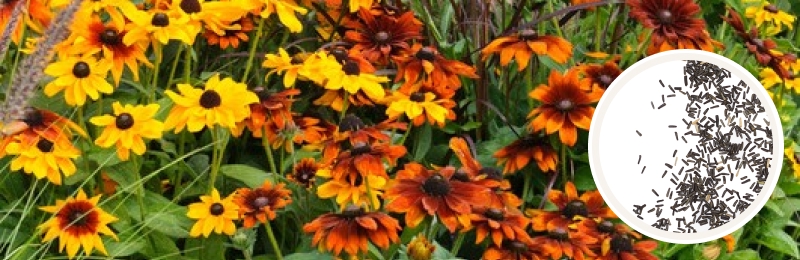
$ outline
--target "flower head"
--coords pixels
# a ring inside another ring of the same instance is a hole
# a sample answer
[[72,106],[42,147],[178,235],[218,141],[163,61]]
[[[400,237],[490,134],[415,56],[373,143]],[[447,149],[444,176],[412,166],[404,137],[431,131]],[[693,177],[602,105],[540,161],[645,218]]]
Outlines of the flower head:
[[385,91],[381,83],[388,82],[388,78],[384,76],[379,76],[362,70],[357,62],[346,60],[339,70],[332,69],[324,72],[328,82],[324,83],[324,88],[330,90],[338,90],[343,89],[350,94],[355,94],[360,91],[363,91],[372,101],[381,101],[385,96]]
[[121,9],[125,15],[131,22],[127,25],[128,33],[121,39],[125,45],[131,45],[138,42],[166,45],[171,40],[179,40],[184,43],[192,45],[198,31],[188,25],[190,18],[187,14],[178,8],[172,7],[167,9],[155,8],[146,11],[140,10],[131,5],[127,5]]
[[222,29],[222,33],[219,34],[208,28],[203,32],[203,36],[207,41],[209,45],[217,45],[222,49],[226,49],[230,47],[234,48],[238,48],[241,42],[247,42],[249,39],[248,33],[254,30],[254,26],[252,18],[249,16],[244,16],[236,21],[230,22],[229,26]]
[[190,234],[191,237],[198,237],[201,235],[208,238],[212,231],[219,234],[233,235],[236,230],[235,222],[239,217],[239,206],[233,200],[235,196],[229,196],[223,199],[217,190],[213,189],[210,195],[204,195],[200,197],[201,202],[192,203],[188,207],[187,216],[192,219],[196,219],[198,221],[191,227]]
[[436,247],[426,239],[424,235],[421,234],[414,237],[407,245],[406,254],[410,260],[428,260],[432,259],[432,255],[435,251]]
[[63,136],[71,138],[75,133],[83,137],[88,137],[87,133],[79,126],[75,123],[66,118],[62,117],[54,112],[28,107],[23,112],[22,118],[18,118],[5,125],[0,125],[0,158],[5,157],[6,146],[14,140],[16,136],[25,134],[38,135],[49,140],[57,140]]
[[394,212],[405,213],[405,223],[411,227],[416,227],[426,215],[437,215],[439,219],[451,233],[460,227],[467,228],[471,227],[470,215],[472,206],[485,204],[489,197],[489,189],[476,184],[452,180],[456,168],[446,167],[435,170],[430,170],[417,163],[408,163],[397,173],[397,177],[386,192],[386,197],[389,202],[385,208],[389,211]]
[[648,48],[648,55],[662,51],[679,48],[700,49],[710,51],[719,43],[713,41],[705,30],[705,22],[700,18],[695,16],[700,13],[700,7],[694,1],[688,0],[627,0],[626,4],[631,7],[630,16],[644,25],[644,27],[652,30],[650,45]]
[[106,76],[111,68],[111,64],[103,60],[99,60],[89,55],[84,56],[72,56],[64,57],[59,61],[48,65],[44,72],[55,79],[46,85],[44,89],[44,93],[51,98],[59,92],[64,91],[64,96],[67,104],[73,106],[83,106],[86,102],[87,96],[93,100],[100,99],[100,93],[109,94],[115,90],[112,85],[106,81]]
[[789,160],[793,174],[796,179],[800,179],[800,154],[799,156],[797,152],[796,154],[794,147],[794,143],[787,148],[785,149],[784,153],[788,160]]
[[787,78],[790,76],[787,68],[783,64],[796,62],[796,56],[788,54],[783,54],[775,50],[777,43],[771,39],[761,38],[756,27],[754,26],[747,29],[739,14],[735,10],[728,8],[729,15],[723,18],[735,31],[738,36],[743,39],[746,47],[755,56],[757,63],[770,67],[783,78]]
[[525,167],[533,159],[541,171],[546,173],[556,170],[556,166],[558,162],[558,155],[547,138],[538,134],[530,133],[526,135],[494,153],[493,157],[498,158],[497,165],[504,165],[503,174],[510,174],[518,171]]
[[32,174],[38,179],[42,179],[46,177],[50,182],[56,185],[61,185],[62,181],[61,173],[68,177],[74,174],[77,170],[73,161],[80,156],[81,152],[73,146],[71,142],[65,135],[61,135],[52,140],[31,132],[24,132],[15,136],[13,140],[5,146],[5,152],[9,155],[17,155],[12,161],[10,167],[12,171],[23,170],[28,174]]
[[319,166],[314,158],[303,158],[294,166],[292,172],[287,175],[287,179],[296,183],[303,187],[310,188],[315,183],[316,179],[317,172],[320,168],[320,164]]
[[168,90],[164,93],[173,100],[174,104],[165,122],[165,129],[174,129],[175,134],[187,127],[190,132],[197,132],[206,127],[212,128],[218,125],[225,128],[232,129],[237,128],[237,123],[242,121],[250,115],[249,104],[257,103],[260,99],[252,92],[247,90],[247,85],[235,82],[230,78],[221,79],[217,73],[205,83],[203,90],[194,88],[187,84],[177,84],[180,94]]
[[541,247],[540,245],[536,244],[531,240],[514,240],[508,239],[503,241],[502,245],[498,246],[492,243],[483,254],[483,259],[488,260],[504,260],[508,259],[525,260],[543,260],[549,258],[542,256]]
[[596,239],[580,232],[571,229],[564,225],[550,223],[546,230],[548,234],[537,236],[532,239],[534,244],[541,245],[543,255],[549,256],[553,259],[561,259],[563,255],[570,259],[581,260],[586,259],[585,256],[593,257],[597,255],[588,247],[592,244],[596,243]]
[[292,202],[291,195],[291,191],[285,188],[285,184],[281,183],[273,186],[272,182],[265,181],[261,187],[255,189],[243,188],[238,189],[235,196],[234,201],[239,207],[239,217],[244,220],[244,227],[247,228],[253,227],[258,222],[266,224],[267,222],[276,218],[276,211],[285,207]]
[[287,51],[280,47],[277,54],[267,54],[263,63],[263,67],[274,70],[278,74],[283,74],[283,85],[287,88],[293,87],[298,77],[299,71],[304,65],[304,60],[298,57],[290,56]]
[[117,240],[117,238],[113,231],[108,227],[109,223],[117,221],[117,218],[109,214],[97,205],[100,199],[100,195],[90,198],[87,197],[83,190],[79,190],[76,197],[69,197],[65,200],[57,200],[55,205],[39,207],[43,211],[54,214],[53,218],[40,225],[37,229],[44,229],[46,232],[43,238],[43,242],[48,242],[58,237],[59,239],[59,251],[62,252],[66,247],[68,258],[73,258],[81,247],[83,247],[85,254],[89,255],[96,249],[107,256],[107,253],[99,234],[108,235]]
[[531,29],[524,29],[514,34],[501,37],[494,40],[481,51],[482,55],[482,59],[486,60],[491,54],[500,53],[500,66],[506,66],[511,62],[512,58],[516,60],[517,68],[520,72],[528,66],[530,59],[533,54],[540,55],[545,55],[559,63],[565,63],[572,55],[572,44],[568,41],[560,37],[545,35],[540,35],[535,31]]
[[386,98],[385,102],[389,104],[386,110],[386,113],[390,119],[397,119],[404,114],[416,126],[422,125],[426,121],[433,125],[444,126],[447,119],[452,119],[456,116],[449,108],[455,107],[455,102],[448,99],[438,99],[434,93],[428,92],[414,92],[409,95],[396,90],[391,97]]
[[611,60],[601,64],[590,64],[582,65],[578,68],[585,76],[584,80],[590,80],[592,88],[598,88],[604,90],[606,90],[613,82],[622,72],[622,71],[619,67],[617,60]]
[[[471,78],[475,78],[479,77],[475,73],[475,68],[457,60],[450,60],[446,58],[433,46],[424,46],[416,42],[409,50],[409,55],[395,57],[394,60],[398,67],[398,71],[394,82],[405,81],[404,86],[416,83],[422,80],[430,81],[429,84],[440,92],[453,92],[461,87],[461,81],[459,76],[465,76]],[[443,95],[448,97],[451,95]]]
[[351,256],[356,256],[360,253],[368,251],[368,242],[372,242],[377,247],[386,250],[391,244],[399,241],[398,231],[402,229],[397,220],[386,214],[381,212],[366,212],[362,207],[351,205],[344,209],[341,213],[329,213],[318,217],[310,223],[304,225],[303,231],[307,233],[314,233],[312,244],[328,251],[330,251],[337,256],[344,252]]
[[766,23],[770,23],[767,30],[769,35],[773,35],[778,33],[783,30],[783,26],[786,25],[790,31],[793,29],[793,25],[796,17],[787,13],[768,1],[761,1],[758,5],[746,7],[745,14],[746,17],[754,20],[757,26],[761,26]]
[[302,15],[306,14],[308,10],[298,5],[295,0],[245,0],[250,2],[252,6],[258,7],[255,10],[262,10],[258,12],[262,18],[268,18],[273,14],[277,14],[279,21],[290,30],[290,32],[296,33],[301,32],[303,27],[301,22],[297,17],[295,13]]
[[573,146],[577,141],[577,128],[588,130],[594,110],[591,104],[599,101],[602,93],[593,89],[586,91],[590,89],[588,81],[579,81],[577,70],[571,70],[564,75],[556,71],[552,71],[548,79],[548,85],[542,84],[528,94],[535,100],[542,102],[540,106],[534,109],[529,113],[528,118],[533,118],[531,128],[535,131],[546,130],[547,135],[558,131],[561,141],[568,146]]
[[354,45],[350,51],[356,53],[363,55],[366,60],[381,65],[387,64],[390,58],[395,57],[409,49],[409,41],[421,39],[422,23],[417,20],[414,16],[414,12],[408,11],[398,15],[384,14],[386,13],[374,14],[368,9],[362,9],[358,11],[358,19],[348,24],[352,29],[345,33],[345,41],[352,43]]
[[335,198],[336,203],[343,207],[349,204],[362,205],[371,205],[378,208],[381,204],[379,196],[383,195],[383,190],[385,190],[388,178],[376,175],[355,175],[354,179],[331,178],[331,171],[327,169],[319,169],[316,175],[320,177],[330,179],[317,188],[317,195],[321,198]]
[[557,190],[553,190],[548,193],[548,199],[559,208],[554,212],[535,209],[526,210],[526,213],[532,216],[532,226],[535,231],[545,231],[553,222],[559,225],[571,223],[576,217],[589,218],[601,217],[604,218],[616,218],[616,215],[609,208],[604,206],[604,202],[601,195],[597,190],[584,192],[579,198],[576,189],[572,182],[567,182],[564,192]]
[[146,149],[146,145],[143,138],[152,139],[159,139],[162,135],[163,127],[163,123],[153,118],[159,109],[159,104],[151,104],[146,106],[138,105],[134,106],[129,104],[124,106],[118,102],[114,102],[112,106],[114,111],[112,115],[106,115],[94,117],[90,119],[91,123],[96,125],[105,127],[102,133],[95,141],[98,146],[105,147],[116,145],[118,157],[123,160],[128,160],[131,150],[138,155],[143,155]]
[[601,251],[602,255],[598,256],[598,260],[616,260],[620,259],[633,260],[654,260],[659,259],[650,252],[656,249],[658,244],[656,241],[648,240],[635,242],[630,236],[623,234],[615,234],[609,239],[604,241],[601,247]]
[[525,230],[530,221],[514,209],[509,210],[500,208],[477,206],[472,209],[474,210],[471,216],[472,224],[476,230],[476,244],[479,244],[488,238],[491,238],[491,243],[500,248],[505,240],[520,241],[529,241],[530,237]]

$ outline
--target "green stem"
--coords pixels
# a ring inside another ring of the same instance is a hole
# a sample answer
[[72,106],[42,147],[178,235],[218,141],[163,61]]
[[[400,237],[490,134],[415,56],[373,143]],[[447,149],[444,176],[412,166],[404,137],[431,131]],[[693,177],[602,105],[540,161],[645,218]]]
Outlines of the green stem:
[[561,156],[562,173],[564,177],[565,180],[568,180],[567,175],[566,153],[568,146],[565,144],[562,144],[561,152]]
[[264,224],[265,230],[267,234],[271,244],[274,250],[276,255],[276,259],[281,260],[283,259],[283,257],[275,237],[273,231],[269,222],[265,223]]
[[408,137],[412,129],[412,125],[410,120],[409,123],[407,127],[407,129],[399,143],[399,145],[403,145]]
[[525,207],[528,200],[528,198],[530,194],[530,186],[532,175],[533,174],[526,174],[524,177],[523,191],[522,198],[521,210],[525,210]]
[[594,14],[595,16],[595,40],[594,38],[595,44],[595,51],[600,51],[602,45],[600,41],[602,34],[603,30],[601,28],[601,24],[602,24],[600,12],[599,10],[595,10]]
[[169,77],[167,83],[169,86],[172,82],[172,80],[173,80],[177,70],[178,61],[180,60],[178,57],[182,51],[186,48],[187,48],[186,45],[184,45],[178,49],[178,53],[176,53],[176,54],[171,65],[171,67]]
[[278,170],[276,166],[272,149],[268,139],[266,136],[267,127],[265,126],[263,131],[262,134],[262,144],[264,147],[265,153],[266,153],[269,165],[272,172],[273,180],[274,184],[278,182],[278,174],[279,176]]
[[[563,38],[563,34],[559,25],[558,19],[555,17],[554,16],[551,20],[553,24],[558,36]],[[547,1],[548,11],[551,13],[555,12],[554,11],[553,1],[552,0],[548,0],[550,1]]]
[[190,82],[191,72],[192,59],[193,47],[191,46],[186,46],[184,59],[184,80],[187,84]]
[[[181,191],[183,189],[182,185],[182,181],[184,170],[180,169],[179,171],[178,169],[175,179],[174,189],[175,199],[178,200],[180,199]],[[186,136],[186,132],[182,131],[179,135],[178,150],[178,155],[183,155],[185,151]]]
[[462,246],[463,242],[465,238],[465,232],[459,232],[459,234],[454,243],[454,245],[451,251],[451,252],[453,256],[457,256],[461,246]]
[[256,30],[256,34],[251,42],[248,58],[246,65],[245,71],[242,77],[241,82],[247,82],[249,74],[251,70],[254,58],[255,58],[255,54],[258,43],[263,35],[263,27],[265,23],[263,18],[258,21],[259,24]]
[[212,142],[214,143],[212,155],[212,162],[210,176],[209,189],[209,193],[215,188],[215,184],[221,165],[223,154],[224,145],[221,139],[221,135],[222,128],[214,128],[210,129],[212,137]]
[[373,195],[371,190],[370,185],[368,180],[363,181],[363,182],[366,188],[367,197],[369,210],[371,212],[377,210],[376,205],[374,205],[372,197]]
[[156,87],[157,89],[160,68],[163,58],[162,47],[158,42],[153,45],[156,58],[153,71],[152,80],[149,89],[148,97],[149,103],[155,103]]

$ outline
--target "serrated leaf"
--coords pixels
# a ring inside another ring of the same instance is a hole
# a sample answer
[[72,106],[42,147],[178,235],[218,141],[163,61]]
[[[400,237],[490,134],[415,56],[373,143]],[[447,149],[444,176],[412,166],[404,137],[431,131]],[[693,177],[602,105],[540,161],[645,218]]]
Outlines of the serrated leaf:
[[251,166],[240,164],[228,164],[230,165],[225,165],[220,168],[220,172],[224,175],[229,177],[240,181],[249,187],[253,188],[261,186],[267,178],[270,178],[271,174],[266,172],[262,170]]
[[771,249],[794,257],[795,258],[800,258],[800,252],[797,243],[791,236],[781,229],[774,228],[770,228],[761,234],[761,239],[759,242],[763,245]]

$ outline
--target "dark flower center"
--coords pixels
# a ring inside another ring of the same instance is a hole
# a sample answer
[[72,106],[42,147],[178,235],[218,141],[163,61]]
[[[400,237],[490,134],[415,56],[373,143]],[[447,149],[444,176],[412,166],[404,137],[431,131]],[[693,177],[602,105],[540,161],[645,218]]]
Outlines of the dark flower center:
[[330,54],[335,57],[338,62],[343,63],[348,59],[348,54],[346,50],[342,48],[337,48],[330,51]]
[[127,113],[122,113],[116,117],[115,124],[117,128],[121,130],[125,130],[131,128],[134,124],[134,119],[131,114]]
[[200,100],[200,104],[203,108],[210,109],[217,107],[221,105],[221,97],[216,91],[212,90],[207,90],[201,95]]
[[54,143],[46,139],[42,138],[40,138],[36,145],[39,150],[44,153],[48,153],[53,151],[54,149]]
[[454,180],[464,182],[468,182],[470,181],[469,176],[467,173],[463,168],[460,168],[453,174],[452,179]]
[[575,105],[574,102],[568,99],[565,99],[560,101],[555,105],[556,109],[557,109],[563,112],[567,112],[573,109]]
[[305,61],[304,60],[296,56],[293,56],[290,62],[292,63],[290,64],[297,65],[301,64]]
[[603,74],[598,77],[598,80],[604,88],[607,88],[613,81],[612,77],[608,75],[604,74]]
[[343,71],[344,71],[346,75],[359,75],[360,73],[360,69],[357,63],[356,62],[352,62],[348,61],[344,63],[343,67]]
[[26,107],[24,115],[22,121],[28,125],[29,127],[33,127],[42,126],[44,123],[44,117],[40,110],[30,107]]
[[268,100],[272,97],[273,93],[270,91],[262,87],[257,87],[253,89],[253,90],[261,102]]
[[182,0],[180,4],[181,9],[185,12],[189,14],[196,13],[198,13],[202,11],[202,7],[198,0]]
[[511,241],[507,243],[506,242],[505,246],[508,250],[517,254],[521,254],[527,252],[528,248],[526,244],[519,241]]
[[119,33],[116,29],[112,28],[107,28],[98,36],[100,37],[100,41],[105,45],[110,45],[112,46],[121,44],[121,38]]
[[433,49],[429,47],[422,47],[415,55],[416,58],[421,60],[434,61],[435,57],[435,53]]
[[86,218],[88,214],[85,212],[78,210],[72,210],[74,211],[70,212],[67,218],[69,223],[66,224],[71,225],[74,227],[81,227],[86,226],[87,222],[87,218]]
[[670,11],[665,9],[660,9],[662,10],[657,11],[657,17],[660,23],[664,25],[667,25],[672,24],[673,20],[673,15]]
[[788,73],[787,77],[790,81],[791,80],[795,79],[795,74],[791,69],[787,71],[789,72]]
[[418,102],[424,102],[425,100],[425,94],[420,92],[416,92],[412,94],[411,94],[409,98],[411,101]]
[[779,10],[776,5],[770,4],[765,6],[764,7],[763,9],[771,13],[777,13]]
[[386,44],[389,39],[390,39],[390,35],[388,32],[384,31],[379,31],[374,35],[373,39],[376,43],[381,44]]
[[549,232],[548,236],[553,239],[564,241],[569,240],[569,234],[567,230],[561,227],[558,227],[553,230]]
[[85,78],[89,76],[91,72],[91,70],[89,66],[86,62],[80,61],[73,66],[72,72],[75,77],[80,78]]
[[212,204],[209,211],[211,215],[216,216],[222,215],[224,212],[224,208],[222,204],[218,202],[216,202]]
[[423,191],[429,195],[435,197],[448,195],[450,193],[451,187],[449,183],[445,178],[445,177],[439,174],[436,174],[426,179],[422,186]]
[[151,24],[158,27],[165,27],[169,25],[170,24],[169,17],[164,13],[158,13],[154,14],[151,20]]
[[368,153],[372,151],[372,150],[371,146],[367,144],[362,142],[357,142],[351,150],[351,156],[356,156]]
[[527,41],[532,40],[537,38],[538,36],[537,32],[531,29],[523,29],[518,32],[518,37],[523,40]]
[[570,219],[577,215],[580,216],[587,217],[589,214],[588,209],[586,205],[583,201],[579,200],[573,200],[566,205],[562,211],[562,214],[566,217]]
[[484,216],[490,219],[497,221],[502,221],[504,220],[504,216],[503,212],[499,209],[494,208],[490,208],[484,212]]
[[597,230],[604,233],[612,233],[614,230],[614,225],[611,221],[605,220],[604,220],[598,224]]
[[251,206],[255,209],[260,209],[268,205],[269,205],[270,199],[265,196],[259,196],[253,200],[251,204]]
[[302,166],[297,169],[294,177],[296,181],[306,186],[310,185],[311,181],[315,177],[317,168],[316,170],[314,167],[305,166],[305,167]]
[[623,252],[632,252],[633,250],[633,245],[631,240],[626,236],[614,236],[611,241],[611,248],[614,252],[618,253]]
[[341,216],[351,219],[364,215],[365,213],[364,209],[358,206],[354,205],[349,205],[342,211]]
[[356,174],[358,175],[355,175],[355,179],[353,180],[352,185],[354,187],[358,187],[362,185],[363,183],[363,178],[360,174]]
[[342,120],[339,125],[339,130],[343,132],[346,131],[350,131],[350,132],[359,130],[365,127],[367,127],[366,126],[362,120],[357,116],[353,114],[347,114]]
[[493,167],[483,167],[478,173],[486,175],[489,179],[498,180],[502,180],[503,178],[502,172],[500,169]]

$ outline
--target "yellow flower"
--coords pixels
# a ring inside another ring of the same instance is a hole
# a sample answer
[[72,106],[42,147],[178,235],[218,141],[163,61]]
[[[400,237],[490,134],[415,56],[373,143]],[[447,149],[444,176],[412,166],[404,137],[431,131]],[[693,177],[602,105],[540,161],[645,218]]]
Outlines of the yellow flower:
[[343,65],[341,70],[330,70],[323,72],[326,73],[327,81],[323,88],[331,90],[338,90],[344,88],[344,90],[353,95],[361,89],[368,97],[374,101],[381,101],[385,95],[385,91],[381,85],[381,83],[388,82],[388,78],[384,76],[378,76],[368,73],[361,73],[357,63],[348,61]]
[[765,23],[771,23],[767,30],[768,34],[776,34],[782,30],[783,25],[786,25],[791,31],[793,28],[793,24],[795,20],[795,16],[789,14],[779,9],[774,5],[766,1],[761,1],[760,5],[747,7],[745,11],[745,16],[754,20],[757,26],[760,26]]
[[189,17],[187,31],[191,35],[197,35],[204,27],[212,31],[217,35],[221,36],[225,35],[225,30],[237,30],[242,29],[240,25],[231,23],[240,19],[247,13],[247,9],[245,9],[233,2],[214,1],[210,2],[203,0],[173,0],[172,3],[178,5],[179,9],[185,13]]
[[38,228],[47,230],[42,241],[46,243],[58,237],[59,239],[59,251],[62,252],[66,247],[68,257],[71,259],[76,255],[80,247],[82,246],[86,255],[89,255],[96,249],[105,255],[108,255],[99,234],[109,235],[116,240],[118,240],[115,234],[108,226],[109,223],[117,221],[117,218],[109,214],[97,205],[100,199],[100,195],[88,198],[83,190],[79,190],[76,198],[69,197],[65,200],[57,200],[55,205],[39,207],[43,211],[54,214],[53,218],[40,225]]
[[263,18],[269,18],[273,13],[277,13],[279,21],[288,28],[291,32],[296,33],[302,31],[302,24],[295,14],[305,15],[309,10],[299,6],[294,0],[249,0],[249,5],[260,7],[255,9],[261,9],[260,16]]
[[159,104],[151,104],[146,106],[138,105],[135,106],[129,105],[122,106],[119,102],[114,102],[112,106],[114,111],[113,115],[106,115],[94,117],[90,119],[91,123],[96,125],[105,127],[100,136],[95,141],[96,145],[106,148],[116,144],[118,157],[122,160],[128,161],[131,149],[136,155],[142,155],[146,150],[146,146],[143,138],[152,139],[156,139],[161,138],[164,124],[153,118],[159,109]]
[[[283,79],[284,87],[289,88],[293,86],[296,81],[299,72],[302,67],[303,69],[303,61],[298,58],[294,58],[289,55],[283,48],[279,48],[279,54],[267,54],[263,63],[262,66],[266,68],[272,69],[279,74],[283,74]],[[272,72],[266,75],[268,76],[274,72]]]
[[81,106],[85,105],[87,94],[92,100],[96,100],[100,97],[100,93],[109,94],[113,92],[113,86],[106,81],[106,77],[112,65],[103,61],[99,61],[95,58],[91,56],[74,57],[66,57],[59,61],[50,64],[44,72],[48,75],[56,78],[44,87],[44,93],[51,98],[59,92],[64,91],[66,103],[72,106]]
[[[174,8],[165,10],[154,8],[148,11],[139,10],[134,7],[127,6],[122,8],[125,15],[132,22],[127,25],[128,32],[123,38],[124,45],[131,45],[137,42],[159,43],[164,46],[172,39],[179,40],[189,45],[193,44],[196,34],[200,30],[195,30],[192,26],[188,24],[190,18],[183,12]],[[194,35],[189,33],[194,31]]]
[[[368,199],[371,195],[372,205],[377,208],[380,207],[380,203],[379,196],[385,188],[387,181],[384,177],[373,175],[369,175],[366,177],[368,184],[364,183],[363,178],[360,173],[352,184],[348,179],[343,180],[331,179],[318,187],[317,194],[320,198],[331,198],[336,197],[336,201],[339,206],[343,208],[350,204],[361,205],[370,205]],[[325,178],[331,178],[331,169],[319,169],[316,175]],[[369,192],[366,190],[369,185]]]
[[342,67],[333,55],[329,55],[326,51],[321,51],[311,55],[303,61],[303,66],[299,69],[298,74],[302,78],[306,78],[318,85],[323,85],[327,79],[326,72],[331,71],[341,71]]
[[62,182],[61,173],[68,177],[74,174],[77,170],[73,160],[80,156],[80,151],[74,147],[68,138],[64,135],[57,136],[55,140],[50,140],[43,138],[34,132],[30,132],[26,131],[16,136],[6,147],[5,152],[9,155],[18,155],[11,162],[10,167],[12,171],[17,171],[21,169],[28,174],[32,174],[38,179],[42,179],[46,177],[52,183],[60,186]]
[[349,0],[349,9],[351,13],[356,12],[362,8],[366,9],[370,9],[371,8],[373,4],[373,0]]
[[440,126],[444,126],[448,112],[446,108],[441,105],[444,100],[435,101],[436,95],[430,92],[416,92],[410,95],[407,95],[399,91],[395,91],[392,97],[387,98],[389,106],[386,110],[386,114],[392,119],[395,119],[404,114],[411,120],[415,122],[422,122],[425,120],[417,120],[417,118],[424,115],[431,124],[437,124]]
[[[799,73],[800,73],[800,66],[796,66],[799,61],[794,64],[784,64],[780,65],[787,68],[789,72],[790,78],[781,78],[780,75],[771,68],[767,67],[762,69],[759,73],[759,77],[761,78],[761,82],[764,87],[769,90],[774,86],[778,84],[785,84],[784,87],[788,90],[794,90],[795,94],[800,94],[800,78],[793,77]],[[771,90],[770,93],[772,95]]]
[[230,78],[220,79],[217,73],[206,82],[204,90],[194,88],[187,84],[177,84],[180,95],[170,90],[164,92],[173,100],[174,104],[165,122],[165,129],[174,129],[174,133],[178,133],[188,126],[189,132],[197,132],[206,127],[213,128],[216,124],[229,129],[236,129],[236,124],[247,118],[250,114],[249,104],[258,103],[259,99],[256,94],[247,90],[247,84],[237,83]]
[[197,221],[190,230],[190,237],[198,237],[202,234],[204,237],[208,237],[212,231],[219,234],[233,235],[236,230],[234,222],[239,216],[238,212],[239,208],[233,201],[233,196],[231,196],[221,199],[219,192],[215,189],[213,189],[210,196],[206,195],[200,197],[201,201],[189,205],[187,216],[192,219],[197,219]]
[[792,171],[795,178],[800,179],[800,163],[798,163],[798,156],[795,152],[794,149],[794,145],[793,143],[789,146],[790,147],[785,149],[784,153],[790,162],[791,166],[791,171]]

